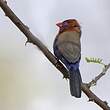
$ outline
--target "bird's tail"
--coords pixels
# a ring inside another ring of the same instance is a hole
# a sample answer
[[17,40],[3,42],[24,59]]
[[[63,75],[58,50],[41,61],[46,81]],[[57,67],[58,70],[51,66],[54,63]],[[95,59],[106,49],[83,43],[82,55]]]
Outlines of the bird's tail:
[[69,81],[70,85],[70,89],[71,95],[77,97],[75,98],[80,98],[81,96],[81,85],[82,81],[79,69],[75,70],[73,69],[74,68],[70,69],[69,73],[70,71],[70,83]]

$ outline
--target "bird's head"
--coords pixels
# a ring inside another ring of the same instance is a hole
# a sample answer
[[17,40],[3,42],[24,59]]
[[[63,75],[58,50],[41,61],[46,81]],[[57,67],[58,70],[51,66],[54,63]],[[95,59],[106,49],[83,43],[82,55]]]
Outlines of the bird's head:
[[70,19],[66,20],[62,22],[55,24],[60,28],[60,32],[62,32],[68,30],[74,30],[80,32],[80,28],[81,28],[78,22],[76,21],[78,20],[73,19]]

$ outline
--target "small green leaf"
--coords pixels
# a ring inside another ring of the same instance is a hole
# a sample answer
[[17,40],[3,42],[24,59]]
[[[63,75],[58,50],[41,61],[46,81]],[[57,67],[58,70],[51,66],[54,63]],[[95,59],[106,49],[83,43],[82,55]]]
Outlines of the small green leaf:
[[105,66],[105,64],[101,61],[104,61],[100,58],[96,58],[92,57],[93,58],[89,57],[91,58],[85,57],[85,59],[87,62],[88,63],[94,63],[101,64]]

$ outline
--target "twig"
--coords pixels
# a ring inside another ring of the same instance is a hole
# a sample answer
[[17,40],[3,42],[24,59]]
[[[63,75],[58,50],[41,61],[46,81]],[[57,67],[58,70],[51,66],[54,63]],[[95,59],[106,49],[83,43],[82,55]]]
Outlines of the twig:
[[95,103],[100,106],[103,110],[110,110],[110,107],[109,107],[107,102],[105,101],[103,101],[99,98],[89,89],[88,88],[88,84],[84,84],[83,82],[82,87],[82,89],[84,93],[88,96],[90,102],[91,101]]
[[88,84],[89,89],[91,86],[96,85],[97,81],[103,77],[101,76],[104,76],[109,68],[110,68],[110,64],[106,65],[105,65],[102,72],[97,76],[90,82]]
[[[63,74],[64,78],[69,78],[69,76],[68,72],[64,66],[63,66],[61,62],[57,60],[55,56],[51,53],[43,43],[30,32],[29,28],[26,28],[28,27],[21,22],[21,21],[8,6],[5,1],[1,0],[0,1],[0,6],[3,10],[4,11],[6,16],[8,16],[13,23],[22,31],[27,38],[28,40],[28,42],[32,43],[38,47],[39,47],[39,48],[49,60],[59,71]],[[82,83],[81,87],[83,92],[90,98],[88,99],[93,99],[95,103],[101,107],[102,109],[106,110],[110,110],[110,108],[105,102],[100,99],[90,90],[89,89],[87,85]]]

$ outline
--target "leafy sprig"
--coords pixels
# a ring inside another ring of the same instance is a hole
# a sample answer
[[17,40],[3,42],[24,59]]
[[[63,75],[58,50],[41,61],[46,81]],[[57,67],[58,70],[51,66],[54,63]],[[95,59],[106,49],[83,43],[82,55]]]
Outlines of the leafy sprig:
[[89,63],[95,63],[100,64],[104,66],[106,65],[104,64],[102,59],[100,58],[89,57],[91,58],[87,57],[85,57],[86,62]]

